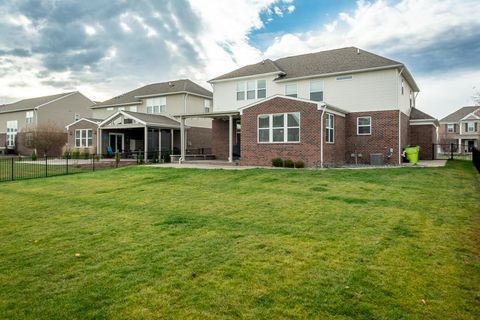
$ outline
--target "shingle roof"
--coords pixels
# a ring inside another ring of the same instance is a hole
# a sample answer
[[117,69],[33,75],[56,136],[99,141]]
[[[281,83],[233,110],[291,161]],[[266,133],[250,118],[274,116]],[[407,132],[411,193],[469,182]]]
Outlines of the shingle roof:
[[168,117],[162,115],[152,114],[143,113],[128,111],[123,111],[123,112],[132,116],[138,119],[147,123],[152,123],[164,125],[169,126],[180,126],[180,123]]
[[213,96],[212,92],[204,88],[188,79],[182,79],[178,80],[160,83],[150,84],[136,89],[120,95],[111,99],[104,101],[93,106],[93,108],[98,107],[110,105],[133,103],[140,102],[140,99],[134,97],[140,96],[169,94],[179,92],[184,92],[201,95],[209,97]]
[[440,120],[440,122],[458,122],[464,117],[480,108],[479,106],[467,106],[459,109]]
[[33,109],[38,106],[42,105],[57,99],[75,92],[69,92],[53,95],[24,99],[10,104],[0,105],[0,113],[16,111],[24,110]]
[[416,108],[412,108],[411,110],[410,117],[411,120],[421,120],[430,119],[434,119],[436,118],[432,116],[421,111]]
[[393,60],[353,47],[348,47],[337,49],[282,58],[272,61],[267,59],[264,64],[260,63],[249,65],[220,76],[209,81],[221,80],[244,76],[266,73],[276,71],[284,74],[280,76],[280,79],[288,79],[292,78],[313,76],[317,75],[343,72],[393,66],[404,66],[401,62]]

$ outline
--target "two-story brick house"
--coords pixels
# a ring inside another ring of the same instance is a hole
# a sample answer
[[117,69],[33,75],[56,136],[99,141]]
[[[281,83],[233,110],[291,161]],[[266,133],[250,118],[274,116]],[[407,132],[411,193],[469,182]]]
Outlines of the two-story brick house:
[[[59,94],[25,99],[12,103],[0,106],[0,150],[7,152],[25,155],[30,155],[34,146],[30,145],[28,141],[29,132],[43,126],[50,126],[57,127],[61,130],[69,123],[78,119],[91,116],[92,112],[90,108],[94,103],[88,98],[79,92],[68,92]],[[52,151],[53,153],[60,154],[61,150]],[[23,135],[25,135],[25,139],[17,139]]]
[[[134,153],[141,152],[146,158],[151,156],[156,152],[177,153],[180,148],[180,123],[171,115],[189,113],[208,113],[212,111],[212,92],[187,79],[151,84],[136,89],[99,103],[92,106],[92,117],[80,119],[68,125],[69,139],[68,144],[70,150],[77,150],[100,154],[119,152],[130,156]],[[191,119],[185,124],[186,132],[185,148],[192,150],[196,153],[211,147],[211,121],[207,119]]]
[[471,152],[473,147],[480,148],[480,106],[467,106],[459,109],[440,120],[440,124],[439,135],[441,144],[453,144],[458,147],[455,151],[463,153],[466,152]]
[[[279,157],[286,159],[301,160],[311,167],[349,163],[370,163],[373,158],[387,164],[399,164],[402,160],[401,155],[404,147],[409,144],[410,115],[419,89],[414,79],[404,64],[354,47],[339,49],[281,58],[274,61],[269,59],[243,67],[210,80],[213,87],[213,112],[210,116],[212,120],[213,152],[218,159],[240,159],[240,163],[246,165],[270,165],[272,158]],[[187,119],[197,115],[188,115],[180,118]]]

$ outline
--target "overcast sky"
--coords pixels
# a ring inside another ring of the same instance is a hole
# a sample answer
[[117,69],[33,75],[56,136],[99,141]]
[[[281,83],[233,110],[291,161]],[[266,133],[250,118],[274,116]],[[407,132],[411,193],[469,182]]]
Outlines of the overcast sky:
[[461,106],[472,104],[473,87],[480,88],[480,0],[357,1],[283,0],[116,0],[75,1],[71,0],[1,0],[0,8],[0,104],[24,98],[75,90],[79,90],[93,100],[101,101],[149,83],[188,77],[210,89],[207,80],[243,65],[257,62],[265,57],[273,59],[284,56],[349,46],[355,46],[406,63],[421,89],[418,99],[418,108],[440,118]]

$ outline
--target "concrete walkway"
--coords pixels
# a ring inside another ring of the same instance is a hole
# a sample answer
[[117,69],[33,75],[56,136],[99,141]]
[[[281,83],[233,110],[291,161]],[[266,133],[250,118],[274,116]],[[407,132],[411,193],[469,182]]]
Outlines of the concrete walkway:
[[[213,169],[236,170],[243,170],[260,168],[263,169],[270,169],[279,170],[284,168],[269,167],[255,166],[243,166],[232,164],[227,163],[229,162],[220,161],[217,163],[210,161],[206,161],[203,164],[202,161],[195,161],[193,162],[188,162],[180,164],[178,163],[174,163],[152,164],[147,166],[153,167],[170,168],[176,168],[180,169],[184,168],[205,169]],[[356,170],[361,169],[380,169],[391,168],[414,167],[422,168],[425,167],[444,167],[446,163],[446,160],[431,160],[429,161],[423,160],[414,165],[407,163],[401,165],[403,166],[360,166],[356,167],[354,166],[331,168],[334,169],[352,169]],[[326,170],[327,168],[323,169],[317,168],[307,168],[307,170]]]

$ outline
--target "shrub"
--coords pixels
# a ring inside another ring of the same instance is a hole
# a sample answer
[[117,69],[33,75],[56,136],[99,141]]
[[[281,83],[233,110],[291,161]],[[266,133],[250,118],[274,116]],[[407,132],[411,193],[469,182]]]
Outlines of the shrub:
[[289,168],[294,168],[294,161],[289,159],[285,159],[287,160],[284,160],[284,167]]
[[38,158],[35,150],[33,150],[31,155],[31,159],[32,161],[36,161]]
[[90,154],[88,150],[89,149],[85,149],[81,154],[82,159],[88,159],[90,158]]
[[72,159],[79,159],[80,157],[80,152],[77,150],[76,150],[72,152],[71,155]]
[[72,157],[72,153],[69,151],[65,151],[63,157],[65,159],[71,159]]
[[304,168],[305,166],[304,162],[302,160],[298,160],[294,162],[295,169],[296,168]]
[[272,161],[272,166],[275,167],[282,167],[283,165],[283,160],[280,158],[273,158]]

